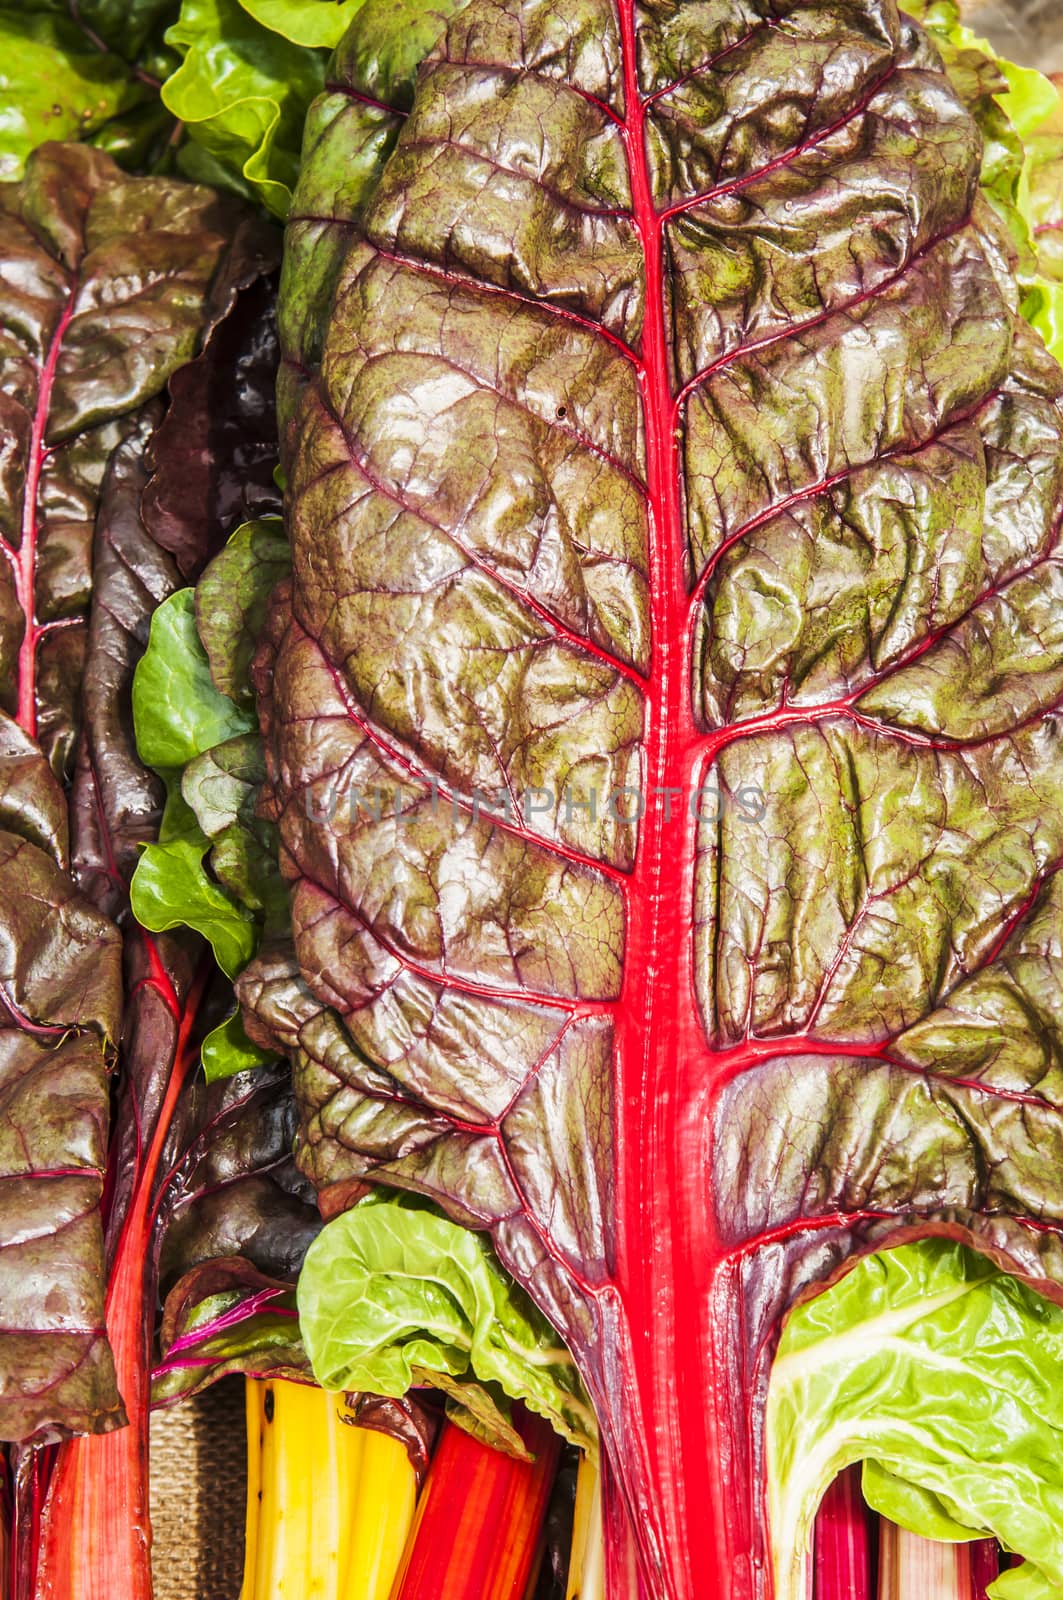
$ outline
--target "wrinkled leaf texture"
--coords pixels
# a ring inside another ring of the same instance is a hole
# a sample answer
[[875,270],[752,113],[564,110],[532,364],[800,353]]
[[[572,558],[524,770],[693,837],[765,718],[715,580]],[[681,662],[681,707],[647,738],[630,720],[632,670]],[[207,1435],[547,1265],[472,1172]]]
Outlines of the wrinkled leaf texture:
[[[181,585],[176,557],[157,543],[142,511],[153,465],[151,511],[167,529],[176,525],[166,486],[180,483],[168,459],[198,409],[211,449],[201,458],[196,497],[181,509],[188,549],[211,554],[211,529],[220,542],[233,472],[226,431],[217,443],[206,424],[240,415],[247,401],[239,365],[223,383],[219,372],[190,408],[185,388],[181,429],[160,427],[158,401],[142,409],[106,469],[96,523],[83,723],[71,806],[76,874],[86,894],[123,930],[127,990],[103,1208],[106,1222],[106,1272],[96,1267],[101,1295],[106,1282],[106,1323],[130,1426],[104,1438],[78,1438],[62,1445],[51,1473],[40,1538],[20,1524],[16,1536],[37,1555],[34,1594],[53,1597],[96,1591],[150,1594],[148,1490],[148,1410],[161,1240],[156,1217],[176,1188],[206,1160],[209,1131],[229,1154],[229,1171],[209,1203],[219,1250],[232,1251],[256,1229],[240,1220],[253,1209],[234,1171],[242,1154],[252,1188],[255,1159],[273,1168],[287,1159],[277,1143],[285,1125],[254,1100],[243,1108],[242,1139],[196,1090],[201,1007],[219,1009],[208,988],[212,963],[186,934],[151,938],[129,915],[129,883],[143,846],[155,838],[163,818],[163,786],[137,757],[132,716],[132,678],[154,617]],[[225,255],[203,304],[199,339],[236,349],[227,321],[270,316],[254,288],[273,263],[272,230],[227,204],[229,234]],[[297,1230],[287,1213],[287,1259],[296,1251]],[[193,1228],[194,1262],[204,1261],[205,1243]],[[228,1198],[234,1197],[235,1218],[225,1216]]]
[[122,1010],[121,948],[117,929],[76,891],[69,875],[64,797],[39,750],[16,724],[0,713],[0,1103],[3,1109],[0,1161],[0,1438],[58,1438],[73,1430],[113,1428],[124,1419],[104,1324],[103,1240],[100,1207],[107,1152],[107,1071],[118,1041]]
[[[195,577],[221,538],[245,518],[278,512],[281,504],[273,479],[277,453],[274,393],[278,360],[275,312],[276,282],[264,277],[244,290],[203,351],[173,377],[170,387],[170,405],[151,447],[155,471],[144,495],[143,510],[146,525],[157,545],[174,553],[184,578]],[[273,240],[259,236],[263,264],[273,260]]]
[[929,1238],[868,1256],[826,1291],[797,1306],[787,1319],[771,1374],[768,1399],[769,1489],[778,1596],[806,1596],[802,1558],[815,1508],[828,1484],[848,1462],[863,1459],[863,1498],[889,1521],[936,1540],[971,1540],[980,1529],[993,1529],[1009,1551],[1021,1551],[1024,1559],[987,1590],[991,1600],[1033,1600],[1058,1591],[1063,1574],[1059,1536],[1061,1497],[1057,1466],[1060,1452],[1063,1339],[1063,1307],[1053,1304],[979,1254],[949,1240]]
[[[69,772],[81,706],[81,677],[87,637],[84,616],[93,585],[93,529],[108,460],[123,441],[138,449],[157,417],[151,402],[173,370],[193,352],[237,256],[231,246],[235,220],[207,192],[165,182],[128,179],[101,153],[73,146],[46,145],[31,157],[25,180],[0,192],[4,226],[3,334],[0,343],[0,687],[4,702],[0,885],[5,1122],[12,1142],[4,1178],[0,1254],[3,1272],[2,1435],[12,1439],[112,1427],[123,1415],[103,1322],[105,1281],[100,1207],[105,1191],[110,1066],[123,1028],[121,943],[110,906],[71,876],[66,797],[35,742],[37,736],[58,775]],[[89,718],[106,717],[99,695],[89,691]],[[97,610],[91,629],[107,631],[107,617]]]
[[[762,1395],[781,1318],[794,1299],[864,1250],[934,1231],[968,1241],[1051,1296],[1063,1299],[1059,997],[1063,768],[1059,754],[1063,377],[1019,317],[1008,244],[978,189],[980,142],[930,43],[888,0],[712,0],[701,6],[475,0],[447,24],[378,185],[337,191],[340,227],[299,208],[280,326],[291,361],[282,393],[295,572],[276,602],[257,665],[260,704],[292,907],[294,953],[268,952],[241,982],[250,1027],[290,1050],[301,1113],[298,1159],[332,1209],[367,1179],[424,1192],[493,1242],[581,1360],[654,1596],[767,1594]],[[346,95],[309,132],[305,192],[341,158]],[[387,73],[365,53],[350,66],[354,93],[388,103]],[[643,791],[638,827],[606,799],[620,785]],[[380,140],[394,140],[401,105],[379,112]],[[386,791],[379,818],[358,798]]]
[[907,0],[903,8],[926,25],[941,52],[946,71],[963,104],[970,110],[983,140],[980,182],[1009,232],[1018,257],[1016,264],[1023,315],[1035,327],[1058,360],[1063,354],[1063,295],[1041,246],[1038,189],[1044,189],[1045,167],[1051,156],[1046,149],[1062,106],[1057,86],[1042,73],[998,57],[990,44],[964,26],[954,0]]
[[171,1128],[166,1157],[171,1174],[161,1192],[155,1244],[165,1305],[152,1388],[155,1403],[188,1397],[230,1372],[307,1377],[310,1368],[300,1337],[293,1287],[306,1250],[322,1224],[309,1185],[295,1167],[292,1150],[295,1113],[288,1071],[267,1068],[230,1077],[218,1084],[193,1083]]
[[513,1280],[499,1270],[488,1241],[430,1209],[376,1190],[357,1206],[332,1219],[311,1245],[299,1276],[298,1305],[303,1341],[319,1384],[331,1391],[364,1391],[398,1400],[416,1386],[439,1387],[447,1397],[447,1412],[462,1428],[505,1452],[527,1459],[527,1451],[513,1421],[509,1400],[519,1400],[548,1421],[556,1432],[597,1458],[597,1430],[569,1352]]
[[240,227],[234,206],[205,188],[167,179],[128,177],[103,153],[82,146],[46,144],[32,154],[23,183],[0,190],[7,272],[0,309],[4,330],[0,347],[0,703],[43,746],[58,774],[70,773],[78,719],[77,693],[84,662],[84,614],[91,590],[92,535],[97,501],[106,464],[138,408],[161,392],[172,375],[196,354],[204,330],[228,306],[248,254],[258,253],[254,225]]

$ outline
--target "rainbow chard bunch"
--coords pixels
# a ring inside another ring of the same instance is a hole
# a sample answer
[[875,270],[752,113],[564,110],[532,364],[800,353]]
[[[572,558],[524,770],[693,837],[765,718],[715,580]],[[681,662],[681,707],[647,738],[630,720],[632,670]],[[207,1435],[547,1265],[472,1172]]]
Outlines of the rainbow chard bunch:
[[126,39],[96,1],[42,6],[29,31],[56,71],[114,85],[72,144],[35,146],[38,109],[0,136],[3,217],[0,503],[0,1432],[10,1441],[11,1591],[16,1600],[150,1600],[147,1412],[234,1372],[250,1374],[247,1600],[320,1591],[357,1600],[808,1600],[1041,1600],[1063,1587],[1063,878],[1062,330],[1060,98],[1050,81],[1000,60],[939,0],[344,0],[185,0],[178,15],[149,4]]
[[[956,1540],[988,1531],[1030,1559],[996,1591],[1020,1595],[1063,1580],[1056,1526],[1060,1292],[1058,870],[1063,854],[1057,539],[1063,510],[1063,380],[1024,318],[1006,158],[984,174],[985,139],[931,39],[892,4],[552,5],[474,0],[454,12],[410,85],[402,49],[376,51],[367,8],[332,63],[333,91],[312,110],[281,285],[282,433],[292,577],[276,588],[253,672],[292,928],[238,979],[248,1032],[292,1060],[298,1157],[327,1211],[348,1205],[365,1183],[392,1185],[491,1235],[499,1259],[563,1337],[587,1385],[645,1594],[803,1595],[810,1521],[832,1476],[860,1459],[870,1502],[908,1526]],[[343,1248],[330,1223],[303,1274],[304,1331],[317,1362],[318,1254]]]

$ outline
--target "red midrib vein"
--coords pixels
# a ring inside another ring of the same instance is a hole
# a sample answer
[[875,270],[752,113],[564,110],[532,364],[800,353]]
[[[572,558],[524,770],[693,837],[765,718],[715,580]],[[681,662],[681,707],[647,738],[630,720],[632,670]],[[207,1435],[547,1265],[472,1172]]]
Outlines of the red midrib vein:
[[[693,934],[695,827],[687,806],[702,742],[694,719],[688,650],[690,632],[679,458],[665,310],[664,218],[655,205],[645,138],[646,102],[639,92],[634,0],[619,0],[626,144],[634,220],[644,255],[645,309],[638,373],[646,439],[652,660],[645,696],[644,781],[649,790],[628,900],[623,984],[616,1028],[616,1282],[636,1377],[625,1397],[634,1414],[624,1429],[623,1450],[640,1455],[632,1478],[675,1490],[663,1496],[671,1504],[631,1508],[640,1522],[652,1521],[641,1530],[647,1560],[693,1581],[700,1537],[683,1544],[681,1502],[694,1483],[711,1499],[709,1463],[718,1456],[709,1407],[688,1402],[704,1391],[705,1325],[713,1260],[721,1257],[707,1200],[695,1169],[701,1141],[699,1080],[704,1085],[709,1049],[700,1028],[694,987]],[[669,805],[654,797],[654,790],[678,792],[680,803]],[[708,1593],[715,1581],[707,1566],[701,1574]],[[686,1467],[690,1481],[683,1492],[676,1486]],[[715,1515],[706,1498],[702,1504],[706,1523]]]
[[44,630],[37,618],[35,586],[38,537],[38,498],[42,469],[48,453],[45,443],[54,383],[64,338],[74,315],[78,284],[76,274],[70,281],[67,300],[53,334],[41,372],[28,452],[20,541],[14,564],[16,595],[25,620],[24,632],[18,658],[18,699],[17,720],[24,731],[33,739],[37,737],[36,662],[39,639]]

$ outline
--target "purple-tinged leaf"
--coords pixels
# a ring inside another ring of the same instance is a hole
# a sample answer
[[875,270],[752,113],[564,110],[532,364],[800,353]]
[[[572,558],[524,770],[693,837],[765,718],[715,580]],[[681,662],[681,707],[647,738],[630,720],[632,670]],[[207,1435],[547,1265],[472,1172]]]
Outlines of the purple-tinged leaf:
[[262,226],[205,188],[160,178],[133,178],[121,172],[107,156],[86,146],[45,144],[31,154],[22,183],[4,186],[0,199],[4,236],[0,315],[6,331],[0,344],[0,548],[4,571],[0,609],[0,676],[11,688],[6,705],[29,735],[40,739],[57,774],[71,770],[85,648],[83,617],[90,591],[92,533],[99,490],[108,459],[134,416],[198,350],[203,328],[227,310],[237,284],[262,268],[261,248],[253,242]]
[[213,1259],[191,1269],[174,1286],[168,1295],[160,1335],[160,1355],[153,1372],[152,1393],[156,1406],[192,1396],[223,1377],[238,1373],[309,1380],[310,1366],[299,1336],[298,1316],[292,1284],[263,1275],[242,1256]]
[[200,355],[175,375],[170,384],[171,405],[152,445],[153,474],[144,495],[144,522],[158,546],[174,554],[184,580],[194,577],[221,542],[241,521],[278,511],[280,499],[272,478],[278,453],[274,394],[278,359],[275,313],[276,287],[274,279],[264,278],[244,288]]
[[119,1037],[122,1005],[121,951],[117,929],[78,894],[64,868],[66,841],[48,764],[16,727],[6,724],[0,818],[0,1190],[0,1439],[59,1438],[74,1430],[114,1428],[124,1418],[104,1323],[103,1239],[100,1210],[108,1131],[108,1063]]
[[[980,141],[925,38],[888,0],[672,7],[475,0],[447,24],[381,176],[359,195],[344,253],[331,224],[321,272],[285,276],[281,335],[310,352],[283,392],[293,580],[278,590],[256,668],[271,792],[291,894],[294,959],[270,949],[241,981],[250,1031],[289,1050],[301,1116],[298,1157],[331,1212],[369,1180],[421,1192],[481,1229],[580,1358],[635,1537],[643,1587],[666,1600],[707,1592],[761,1600],[771,1560],[763,1516],[765,1379],[784,1312],[862,1250],[939,1230],[963,1239],[1062,1299],[1057,870],[1063,859],[1059,530],[1063,522],[1063,377],[1019,317],[1008,247],[979,191]],[[611,1573],[627,1560],[613,1507]],[[340,131],[318,175],[324,184],[343,154]]]

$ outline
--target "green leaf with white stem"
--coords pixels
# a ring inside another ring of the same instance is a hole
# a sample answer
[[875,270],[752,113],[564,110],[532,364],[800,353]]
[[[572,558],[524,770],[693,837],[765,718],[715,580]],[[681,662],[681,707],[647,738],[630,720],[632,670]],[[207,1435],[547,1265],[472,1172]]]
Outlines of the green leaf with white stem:
[[796,1307],[786,1322],[771,1375],[767,1416],[769,1513],[776,1572],[776,1600],[803,1600],[803,1564],[815,1513],[827,1485],[846,1465],[864,1461],[864,1495],[874,1509],[917,1535],[959,1541],[993,1536],[1025,1561],[989,1586],[992,1600],[1034,1600],[1063,1587],[1063,1489],[1057,1465],[1063,1453],[1063,1308],[996,1267],[989,1259],[947,1239],[927,1239],[869,1256],[826,1292]]
[[497,1422],[505,1418],[498,1401],[502,1395],[524,1402],[570,1441],[596,1455],[597,1437],[594,1419],[571,1355],[522,1291],[499,1267],[486,1236],[459,1226],[434,1211],[378,1193],[328,1223],[309,1250],[299,1279],[298,1302],[303,1338],[318,1382],[328,1390],[362,1390],[398,1399],[417,1383],[435,1384],[461,1403],[454,1420],[488,1442],[517,1453]]

